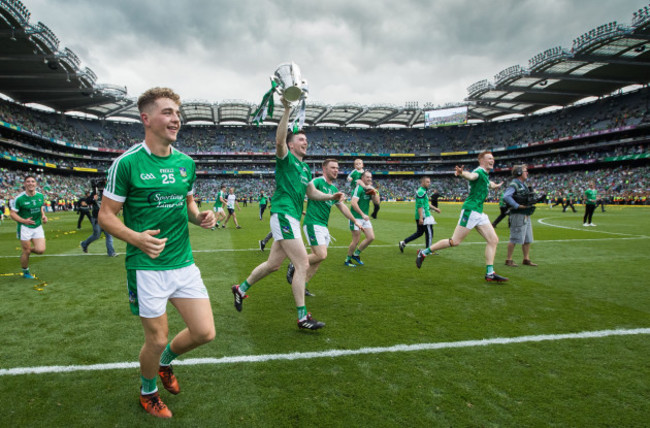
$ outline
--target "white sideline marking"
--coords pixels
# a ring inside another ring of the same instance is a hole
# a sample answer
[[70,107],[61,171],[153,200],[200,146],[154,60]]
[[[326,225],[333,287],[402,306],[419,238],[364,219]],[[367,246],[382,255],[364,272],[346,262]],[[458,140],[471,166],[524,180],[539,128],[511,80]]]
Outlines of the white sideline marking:
[[[584,241],[600,241],[623,240],[650,239],[650,237],[643,235],[628,235],[631,237],[617,238],[583,238],[569,239],[547,240],[535,240],[535,244],[546,243],[581,242]],[[231,249],[233,248],[213,249],[193,250],[192,253],[212,253],[235,252],[261,252],[258,247],[253,248]],[[43,254],[41,255],[33,254],[29,257],[78,257],[101,256],[108,258],[105,252],[100,253],[80,253],[58,254]],[[371,244],[371,248],[397,248],[398,244]],[[468,242],[464,241],[461,246],[476,245],[485,245],[485,241]],[[19,255],[0,255],[0,259],[5,258],[18,258],[21,256]],[[330,245],[328,249],[347,249],[349,246],[334,246]],[[422,244],[407,244],[407,247],[422,247]],[[500,242],[499,245],[507,245],[507,242]],[[119,257],[125,254],[118,252]],[[548,225],[554,227],[563,227],[561,226]],[[268,254],[269,249],[263,252]],[[600,232],[613,234],[613,232],[604,232]],[[591,230],[589,231],[598,232]]]
[[548,218],[544,218],[536,220],[541,224],[552,227],[580,231],[601,233],[615,235],[635,237],[644,238],[648,237],[644,235],[639,235],[622,233],[610,232],[599,230],[595,230],[590,227],[577,228],[565,226],[556,225],[544,222]]
[[[253,363],[282,360],[290,361],[303,359],[330,358],[355,355],[361,355],[402,352],[411,352],[431,350],[478,347],[482,346],[501,345],[573,339],[601,338],[613,336],[622,336],[650,334],[650,328],[639,328],[635,329],[625,329],[590,331],[575,333],[526,336],[507,338],[498,338],[452,342],[428,343],[409,345],[396,345],[388,347],[369,347],[352,350],[335,350],[281,354],[274,354],[239,356],[216,358],[200,358],[177,360],[174,365],[189,365]],[[0,376],[51,373],[61,373],[83,371],[98,371],[133,368],[139,367],[139,362],[121,362],[117,363],[86,365],[26,367],[22,368],[0,369]]]

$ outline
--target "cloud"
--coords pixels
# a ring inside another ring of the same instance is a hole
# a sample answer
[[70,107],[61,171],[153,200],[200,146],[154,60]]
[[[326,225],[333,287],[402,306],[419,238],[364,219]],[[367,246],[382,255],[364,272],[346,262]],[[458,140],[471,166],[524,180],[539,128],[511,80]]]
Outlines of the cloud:
[[628,25],[633,12],[647,3],[639,0],[544,0],[472,0],[436,1],[432,0],[372,1],[367,0],[295,1],[246,0],[232,1],[113,0],[109,2],[94,0],[24,0],[34,19],[42,21],[89,66],[97,73],[99,81],[127,86],[130,96],[136,96],[149,87],[164,84],[177,89],[185,98],[204,99],[214,102],[235,98],[257,103],[270,84],[268,78],[278,64],[292,60],[299,64],[310,84],[312,98],[331,104],[350,102],[365,104],[402,104],[407,101],[444,103],[464,100],[466,87],[479,80],[491,78],[500,71],[514,64],[526,66],[528,59],[545,50],[559,45],[569,47],[575,37],[597,26],[615,20]]

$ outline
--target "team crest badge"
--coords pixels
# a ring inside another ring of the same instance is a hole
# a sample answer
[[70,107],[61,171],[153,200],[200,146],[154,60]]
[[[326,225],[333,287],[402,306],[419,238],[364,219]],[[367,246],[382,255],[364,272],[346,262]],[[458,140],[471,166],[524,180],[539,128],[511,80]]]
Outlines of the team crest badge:
[[185,168],[183,167],[179,167],[180,175],[183,177],[187,177],[187,172]]

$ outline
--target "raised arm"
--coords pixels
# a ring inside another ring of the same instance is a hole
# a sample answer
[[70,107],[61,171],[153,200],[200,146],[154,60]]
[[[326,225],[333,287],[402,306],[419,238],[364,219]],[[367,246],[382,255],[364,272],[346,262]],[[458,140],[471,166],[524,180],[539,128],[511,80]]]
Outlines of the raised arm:
[[464,165],[460,165],[462,166],[455,166],[455,176],[464,178],[465,179],[469,181],[475,181],[478,177],[478,173],[470,172],[464,170]]
[[278,124],[276,135],[276,156],[280,159],[284,159],[288,152],[288,147],[286,143],[286,140],[288,132],[288,127],[289,119],[291,112],[291,104],[282,97],[281,99],[284,110],[283,114]]

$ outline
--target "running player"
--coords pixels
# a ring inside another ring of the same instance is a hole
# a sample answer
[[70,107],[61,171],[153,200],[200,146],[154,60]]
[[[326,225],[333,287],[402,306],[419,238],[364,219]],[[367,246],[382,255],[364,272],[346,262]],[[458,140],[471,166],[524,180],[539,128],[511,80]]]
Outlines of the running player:
[[42,254],[46,251],[46,243],[42,224],[46,224],[48,219],[45,213],[44,195],[36,190],[37,183],[35,177],[31,175],[27,175],[24,180],[23,186],[24,190],[14,199],[10,201],[10,215],[13,220],[17,222],[17,236],[21,243],[22,250],[20,260],[22,269],[23,277],[27,279],[34,279],[35,277],[30,273],[29,266],[29,258],[31,253]]
[[270,223],[274,241],[267,261],[257,266],[241,284],[232,286],[236,311],[241,311],[246,292],[253,285],[268,275],[278,270],[287,256],[296,268],[291,286],[298,315],[298,328],[314,330],[322,328],[326,324],[312,318],[305,305],[305,279],[309,264],[308,257],[300,232],[300,218],[303,207],[305,194],[311,199],[323,201],[332,200],[342,200],[343,194],[339,192],[331,195],[320,192],[311,182],[311,172],[307,163],[303,162],[308,147],[307,138],[303,131],[289,134],[287,130],[291,108],[291,104],[281,97],[284,108],[283,115],[279,122],[276,134],[276,158],[275,175],[276,189],[271,200],[272,205]]
[[[363,185],[358,185],[354,190],[351,201],[351,212],[358,223],[350,221],[349,224],[352,235],[352,240],[348,249],[348,254],[344,263],[348,267],[356,267],[353,261],[360,266],[364,264],[361,260],[360,256],[361,252],[365,250],[375,238],[373,229],[368,214],[370,201],[372,200],[374,204],[378,206],[380,202],[378,193],[372,186],[372,174],[368,171],[364,171],[360,179]],[[366,238],[359,244],[360,237],[362,230]],[[357,225],[360,222],[361,228]]]
[[494,158],[491,152],[485,151],[478,155],[479,166],[472,172],[465,171],[462,166],[455,166],[455,176],[463,178],[469,182],[469,194],[462,207],[459,221],[451,238],[441,240],[429,247],[419,251],[416,258],[416,266],[420,268],[426,256],[438,250],[460,245],[472,229],[476,228],[486,241],[485,257],[486,261],[486,268],[485,281],[505,282],[508,278],[495,274],[493,265],[498,241],[498,237],[487,216],[483,211],[483,205],[490,189],[500,188],[503,182],[497,184],[489,180],[488,172],[494,167]]
[[[331,208],[334,204],[344,216],[358,228],[363,230],[361,223],[353,216],[348,207],[341,202],[332,200],[326,201],[321,201],[309,200],[305,217],[303,224],[303,230],[312,249],[312,253],[308,256],[309,260],[309,269],[307,270],[305,287],[318,269],[321,262],[325,260],[327,256],[327,249],[331,239],[329,234],[328,225]],[[336,179],[338,175],[339,169],[338,161],[334,159],[326,159],[322,166],[323,176],[313,179],[311,182],[317,190],[327,194],[334,194],[339,191],[333,183]],[[292,283],[295,270],[294,266],[290,263],[288,267],[287,276],[288,283]],[[313,295],[309,293],[306,295]]]
[[[172,394],[178,394],[180,389],[170,364],[176,357],[212,340],[216,334],[210,300],[199,270],[194,263],[189,236],[188,221],[208,230],[216,224],[213,210],[199,211],[193,198],[193,186],[196,179],[195,163],[191,158],[172,147],[181,126],[180,97],[169,88],[152,88],[138,98],[138,107],[145,131],[145,141],[132,147],[114,161],[110,168],[99,217],[101,227],[114,236],[127,242],[126,264],[128,293],[132,314],[139,315],[144,331],[144,344],[140,352],[141,389],[140,402],[146,411],[157,417],[170,418],[172,413],[159,397],[156,379],[159,374],[164,387]],[[186,325],[168,344],[167,301],[177,309]],[[119,219],[116,214],[123,208],[124,224]]]
[[419,238],[423,235],[425,235],[426,246],[431,246],[434,232],[433,227],[436,223],[434,218],[430,212],[431,209],[438,213],[442,212],[438,208],[430,203],[427,193],[431,183],[430,177],[425,176],[420,179],[420,186],[416,191],[415,197],[416,201],[415,206],[415,218],[417,231],[399,243],[399,248],[402,254],[407,243]]
[[216,221],[216,225],[211,229],[214,230],[220,226],[220,221],[225,219],[226,215],[223,206],[227,204],[226,197],[226,186],[222,183],[220,190],[217,194],[215,198],[215,203],[213,207],[213,211],[215,212]]

